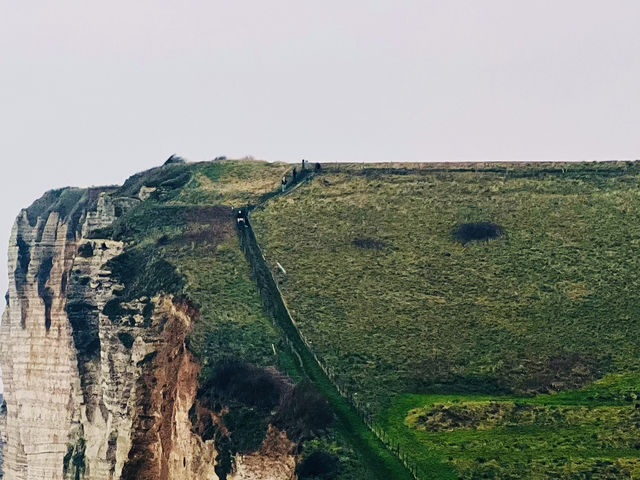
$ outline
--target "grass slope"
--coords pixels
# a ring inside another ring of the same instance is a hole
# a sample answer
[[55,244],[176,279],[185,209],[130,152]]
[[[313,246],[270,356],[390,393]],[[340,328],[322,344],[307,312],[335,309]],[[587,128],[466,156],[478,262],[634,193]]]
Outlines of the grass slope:
[[256,273],[258,287],[270,296],[267,303],[274,305],[270,310],[275,323],[283,334],[290,342],[291,351],[297,360],[298,370],[301,376],[311,381],[325,397],[331,406],[337,418],[337,430],[357,451],[365,463],[379,480],[391,478],[398,480],[411,480],[412,478],[408,471],[400,462],[378,439],[362,420],[353,406],[343,398],[313,357],[313,352],[305,345],[289,315],[278,291],[268,270],[251,229],[243,230],[242,234],[248,250],[248,257],[259,273]]
[[[287,197],[274,199],[253,215],[254,230],[270,264],[281,263],[288,273],[279,275],[280,286],[298,325],[317,353],[336,373],[341,383],[364,398],[386,428],[433,469],[434,477],[494,475],[502,478],[586,475],[630,475],[640,454],[631,441],[612,448],[588,435],[628,437],[622,418],[633,422],[633,403],[640,389],[640,324],[637,320],[640,292],[638,277],[640,234],[640,168],[634,163],[556,165],[509,165],[335,166]],[[449,400],[522,402],[536,394],[567,392],[540,402],[540,419],[516,432],[513,425],[497,425],[486,431],[440,432],[436,434],[404,425],[411,409],[430,407],[429,398],[403,396],[407,394],[457,394]],[[501,238],[487,242],[459,243],[453,233],[464,223],[496,224],[505,232]],[[568,427],[562,416],[545,415],[546,410],[578,408],[584,408],[584,423]],[[591,383],[604,377],[608,391],[626,392],[614,401]],[[553,432],[565,439],[576,440],[576,448],[554,448]],[[484,435],[466,455],[458,450],[469,443],[468,435]],[[516,444],[511,450],[496,446],[496,442]],[[608,417],[611,428],[596,420]],[[449,443],[451,448],[433,448],[437,444]]]
[[[206,385],[221,361],[234,359],[264,367],[274,367],[299,381],[309,377],[318,383],[322,392],[331,394],[331,385],[322,385],[322,375],[305,358],[305,367],[302,371],[265,311],[248,264],[241,250],[232,209],[259,202],[278,190],[282,176],[293,167],[288,165],[246,161],[227,161],[223,162],[167,166],[133,176],[119,189],[113,193],[114,197],[135,197],[142,186],[156,190],[150,193],[150,197],[125,213],[110,228],[95,235],[107,235],[126,242],[126,254],[116,260],[120,278],[127,286],[122,301],[142,295],[151,296],[159,292],[184,295],[198,307],[199,318],[189,339],[189,347],[203,363],[201,385]],[[336,429],[327,435],[313,441],[305,452],[319,449],[337,455],[340,465],[338,480],[378,480],[389,478],[402,478],[402,472],[395,472],[394,460],[361,424],[355,412],[343,411],[345,406],[341,399],[329,397],[339,419]],[[263,437],[256,429],[264,423],[255,410],[236,404],[226,419],[236,428],[231,428],[238,445],[256,447]],[[112,306],[113,314],[119,314],[118,306]]]
[[[382,413],[380,421],[382,427],[407,450],[423,469],[438,478],[547,478],[584,478],[590,474],[595,478],[636,478],[640,472],[640,439],[637,432],[640,425],[640,412],[626,395],[615,394],[619,378],[609,378],[580,391],[533,397],[470,395],[425,395],[407,394],[396,397],[391,406]],[[452,474],[449,465],[455,465],[458,474]]]

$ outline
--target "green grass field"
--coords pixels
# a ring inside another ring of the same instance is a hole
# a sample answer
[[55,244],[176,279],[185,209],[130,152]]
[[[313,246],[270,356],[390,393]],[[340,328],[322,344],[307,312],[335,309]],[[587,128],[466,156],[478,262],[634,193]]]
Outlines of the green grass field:
[[440,478],[586,478],[636,478],[640,472],[640,438],[637,433],[640,426],[640,412],[626,394],[620,395],[609,389],[621,380],[609,378],[581,391],[531,397],[472,395],[425,395],[409,394],[397,396],[390,407],[383,412],[380,419],[381,427],[418,461],[422,470]]
[[[634,405],[640,390],[639,253],[640,239],[640,168],[634,163],[556,165],[423,165],[419,166],[347,165],[325,167],[324,173],[287,196],[273,199],[252,215],[253,226],[268,262],[274,267],[278,261],[287,272],[278,274],[278,281],[299,328],[317,353],[351,392],[355,392],[377,416],[379,424],[435,478],[631,478],[638,475],[638,415]],[[501,226],[505,234],[495,241],[462,243],[455,240],[452,232],[463,223],[490,222]],[[450,414],[472,416],[479,425],[442,429],[451,419],[434,411],[434,405]],[[510,413],[492,421],[483,402]],[[513,405],[527,406],[524,413],[513,414]]]
[[[127,242],[126,254],[119,262],[118,274],[127,286],[123,300],[143,295],[152,296],[160,292],[186,296],[197,308],[199,315],[189,339],[189,346],[203,364],[200,385],[206,385],[222,360],[233,359],[268,368],[274,367],[299,382],[310,378],[328,399],[338,418],[333,429],[304,445],[304,455],[316,450],[328,451],[339,459],[338,480],[384,480],[390,477],[408,480],[407,474],[394,457],[376,439],[328,382],[310,356],[303,354],[305,369],[301,368],[278,330],[264,311],[261,299],[237,235],[233,208],[257,203],[277,192],[283,175],[292,168],[288,165],[245,161],[228,161],[212,163],[178,165],[139,174],[128,180],[113,196],[135,196],[141,185],[157,189],[149,198],[122,216],[105,231],[98,232],[98,236],[106,235]],[[270,412],[259,413],[252,407],[236,402],[226,416],[237,448],[252,451],[260,446]]]

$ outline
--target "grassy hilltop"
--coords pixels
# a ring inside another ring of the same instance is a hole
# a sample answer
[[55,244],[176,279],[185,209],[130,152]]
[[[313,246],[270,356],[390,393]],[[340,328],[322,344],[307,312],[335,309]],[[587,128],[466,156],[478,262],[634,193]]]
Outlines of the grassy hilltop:
[[[633,163],[573,164],[499,164],[327,165],[281,195],[280,180],[291,172],[293,165],[243,161],[169,165],[133,176],[118,190],[108,193],[115,198],[137,196],[142,186],[149,197],[96,236],[125,240],[126,250],[110,267],[127,287],[104,311],[116,319],[127,300],[164,291],[189,300],[200,314],[188,344],[203,364],[199,401],[218,412],[225,428],[215,432],[222,453],[221,472],[229,472],[233,455],[258,449],[270,421],[301,439],[301,479],[400,480],[411,478],[396,456],[408,461],[420,479],[459,478],[629,478],[640,476],[640,358],[639,285],[640,207],[640,165]],[[297,326],[309,346],[291,345],[291,325],[276,324],[267,313],[237,233],[234,208],[254,205],[251,217],[254,233]],[[318,426],[309,405],[323,407],[306,383],[311,381],[337,414],[335,424]],[[339,387],[392,450],[386,450],[315,363],[315,354]],[[292,397],[281,393],[296,383],[299,410],[291,408]],[[313,476],[319,464],[325,476]]]
[[[354,436],[343,420],[323,424],[324,396],[331,386],[307,388],[308,376],[265,311],[249,265],[241,248],[236,225],[236,212],[239,207],[256,204],[278,191],[282,176],[293,169],[290,165],[251,161],[225,161],[193,164],[171,164],[134,175],[119,189],[110,193],[113,198],[137,197],[142,188],[147,198],[129,211],[115,213],[120,216],[110,227],[94,234],[96,238],[108,237],[126,242],[125,252],[108,266],[126,287],[121,294],[106,305],[105,312],[114,321],[127,310],[126,303],[132,299],[162,293],[172,294],[189,302],[199,313],[189,338],[189,348],[203,364],[198,402],[217,413],[220,424],[212,426],[205,434],[216,439],[216,446],[220,452],[218,474],[222,479],[231,471],[233,455],[254,452],[260,448],[270,422],[287,432],[300,446],[300,479],[311,478],[304,470],[335,472],[329,478],[344,480],[382,480],[386,475],[374,468],[380,457],[398,471],[398,478],[405,474],[393,456],[369,438],[361,439],[363,432]],[[289,384],[295,385],[291,394]]]
[[[298,326],[318,356],[334,371],[339,383],[359,397],[377,417],[377,423],[406,448],[434,478],[548,478],[629,478],[640,474],[640,411],[637,407],[640,390],[640,285],[638,273],[640,265],[640,166],[635,163],[596,164],[374,165],[328,165],[321,174],[286,196],[272,199],[252,215],[253,227],[267,259],[277,273],[281,289]],[[466,238],[476,224],[492,226],[500,237],[483,242]],[[275,268],[278,261],[286,269],[286,275]]]

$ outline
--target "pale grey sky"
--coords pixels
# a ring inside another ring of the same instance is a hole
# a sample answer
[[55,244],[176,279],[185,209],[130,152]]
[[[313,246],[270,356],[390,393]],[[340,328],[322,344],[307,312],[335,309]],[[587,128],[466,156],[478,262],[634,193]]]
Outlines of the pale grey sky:
[[6,291],[6,250],[10,227],[17,212],[49,188],[70,185],[106,184],[123,181],[129,174],[159,164],[174,152],[193,160],[249,154],[269,160],[296,161],[303,157],[318,161],[551,160],[634,159],[640,157],[640,3],[636,0],[415,0],[351,0],[312,2],[296,0],[176,1],[0,0],[0,193],[0,291]]

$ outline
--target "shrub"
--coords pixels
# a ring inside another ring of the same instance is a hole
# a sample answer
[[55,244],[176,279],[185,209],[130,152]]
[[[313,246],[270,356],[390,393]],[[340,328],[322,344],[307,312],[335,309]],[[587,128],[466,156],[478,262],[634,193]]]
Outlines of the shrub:
[[312,437],[327,430],[333,423],[334,415],[328,402],[320,392],[312,385],[308,383],[303,383],[297,385],[285,395],[273,422],[275,426],[286,432],[292,440],[297,441]]
[[212,403],[217,399],[222,400],[232,400],[250,406],[266,410],[270,410],[279,404],[283,392],[287,385],[282,378],[270,371],[236,359],[227,359],[219,363],[200,393]]
[[190,180],[191,176],[191,172],[186,172],[174,177],[161,182],[159,186],[163,188],[173,189],[177,189],[183,186]]
[[180,293],[183,287],[184,281],[178,274],[173,265],[161,258],[154,258],[153,251],[147,250],[130,249],[108,262],[108,266],[111,270],[114,278],[124,285],[123,300],[126,301],[146,296],[151,298],[159,293],[174,294]]
[[[159,187],[163,182],[167,182],[165,187],[178,189],[188,182],[190,176],[181,176],[184,174],[190,172],[189,166],[180,163],[172,162],[160,167],[154,168],[134,175],[125,181],[122,187],[115,192],[114,197],[136,197],[139,191],[142,186],[155,187]],[[179,181],[176,180],[180,177]]]
[[186,163],[184,158],[181,157],[175,154],[172,154],[165,162],[163,165],[165,166],[173,164],[182,164]]
[[311,479],[324,480],[331,480],[337,477],[339,469],[339,459],[334,455],[323,451],[317,450],[308,456],[301,462],[296,471],[297,474],[301,480]]

